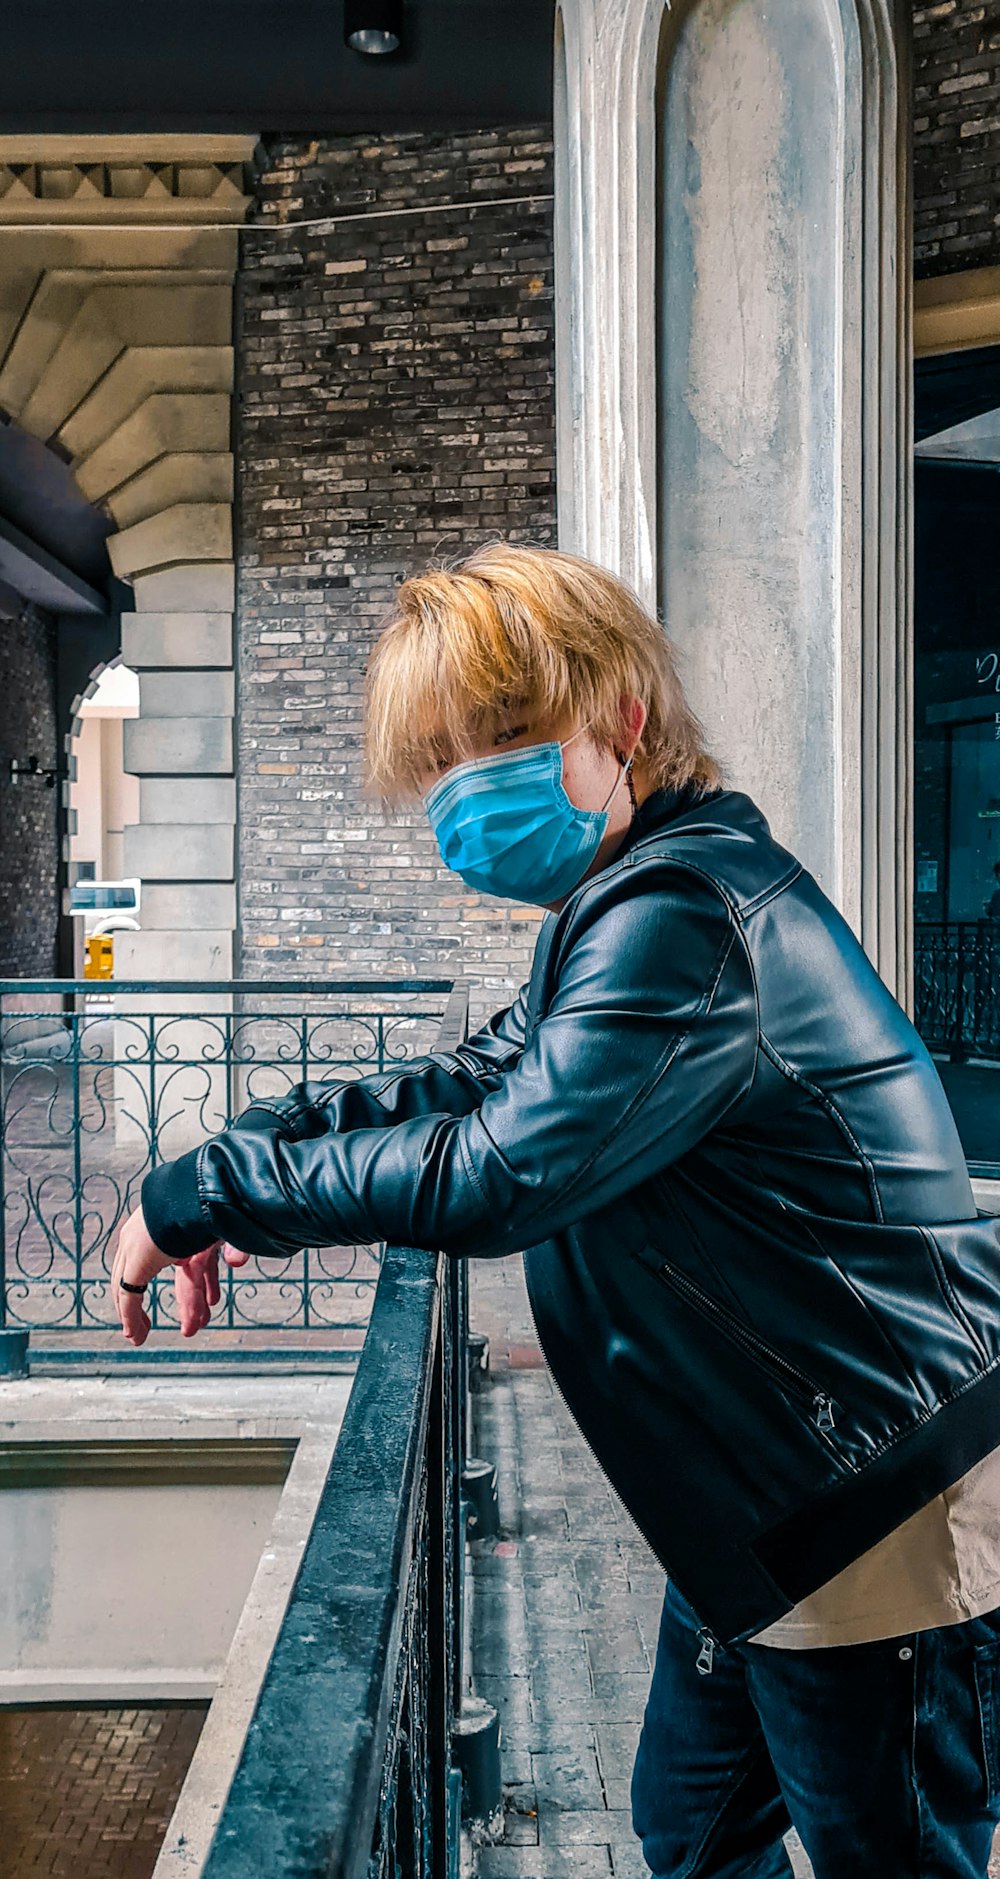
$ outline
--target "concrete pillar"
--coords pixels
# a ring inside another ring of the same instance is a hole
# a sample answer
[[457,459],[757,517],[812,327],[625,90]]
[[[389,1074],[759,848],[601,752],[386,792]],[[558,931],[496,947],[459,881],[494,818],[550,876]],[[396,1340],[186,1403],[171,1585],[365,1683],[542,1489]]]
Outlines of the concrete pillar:
[[909,638],[907,572],[910,341],[905,24],[889,0],[603,0],[561,0],[556,19],[555,68],[558,490],[560,545],[600,561],[631,581],[679,644],[688,691],[733,787],[747,790],[844,911],[894,992],[909,999]]

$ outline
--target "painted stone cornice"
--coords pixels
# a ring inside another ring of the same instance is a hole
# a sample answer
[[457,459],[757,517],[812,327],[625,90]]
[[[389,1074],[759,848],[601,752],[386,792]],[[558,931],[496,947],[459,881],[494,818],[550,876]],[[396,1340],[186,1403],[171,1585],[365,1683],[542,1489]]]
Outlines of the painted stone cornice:
[[0,227],[82,225],[231,225],[243,222],[249,203],[250,170],[257,137],[60,137],[0,137]]

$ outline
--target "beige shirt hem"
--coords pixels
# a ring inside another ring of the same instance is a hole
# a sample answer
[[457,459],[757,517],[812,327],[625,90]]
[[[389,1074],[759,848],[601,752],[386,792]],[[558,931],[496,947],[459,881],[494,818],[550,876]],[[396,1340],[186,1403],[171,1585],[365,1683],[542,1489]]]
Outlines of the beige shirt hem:
[[953,1484],[775,1623],[754,1635],[749,1642],[782,1648],[800,1649],[874,1641],[973,1619],[1000,1606],[1000,1446]]

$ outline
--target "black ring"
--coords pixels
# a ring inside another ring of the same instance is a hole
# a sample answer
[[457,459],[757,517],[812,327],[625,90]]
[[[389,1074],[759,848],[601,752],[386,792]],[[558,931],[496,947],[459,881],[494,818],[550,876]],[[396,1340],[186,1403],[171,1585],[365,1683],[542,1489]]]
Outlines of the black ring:
[[120,1289],[128,1293],[139,1296],[143,1295],[146,1288],[146,1284],[138,1285],[130,1283],[123,1278],[118,1281]]

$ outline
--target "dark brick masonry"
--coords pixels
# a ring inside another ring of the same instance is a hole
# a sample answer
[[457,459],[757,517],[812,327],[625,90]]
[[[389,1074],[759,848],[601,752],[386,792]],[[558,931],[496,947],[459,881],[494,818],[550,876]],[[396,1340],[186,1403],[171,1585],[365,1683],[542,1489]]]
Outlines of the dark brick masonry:
[[0,1820],[3,1837],[2,1872],[9,1879],[149,1879],[204,1721],[207,1705],[152,1708],[40,1708],[0,1710]]
[[59,887],[58,788],[48,788],[40,779],[10,783],[9,766],[12,758],[23,760],[36,753],[43,768],[57,763],[55,624],[49,615],[30,605],[8,612],[0,599],[0,976],[50,976],[55,970]]
[[[244,238],[239,294],[239,729],[242,971],[323,975],[461,971],[473,980],[478,1013],[507,1004],[527,970],[538,924],[529,910],[478,898],[443,869],[421,810],[389,825],[361,789],[359,741],[364,666],[397,582],[435,555],[458,556],[488,536],[554,545],[554,403],[551,202],[527,199],[552,190],[551,140],[544,127],[274,143],[259,185],[259,222]],[[323,232],[279,225],[331,213],[362,217],[402,209]]]
[[918,278],[1000,263],[1000,0],[939,0],[914,8],[914,270]]

